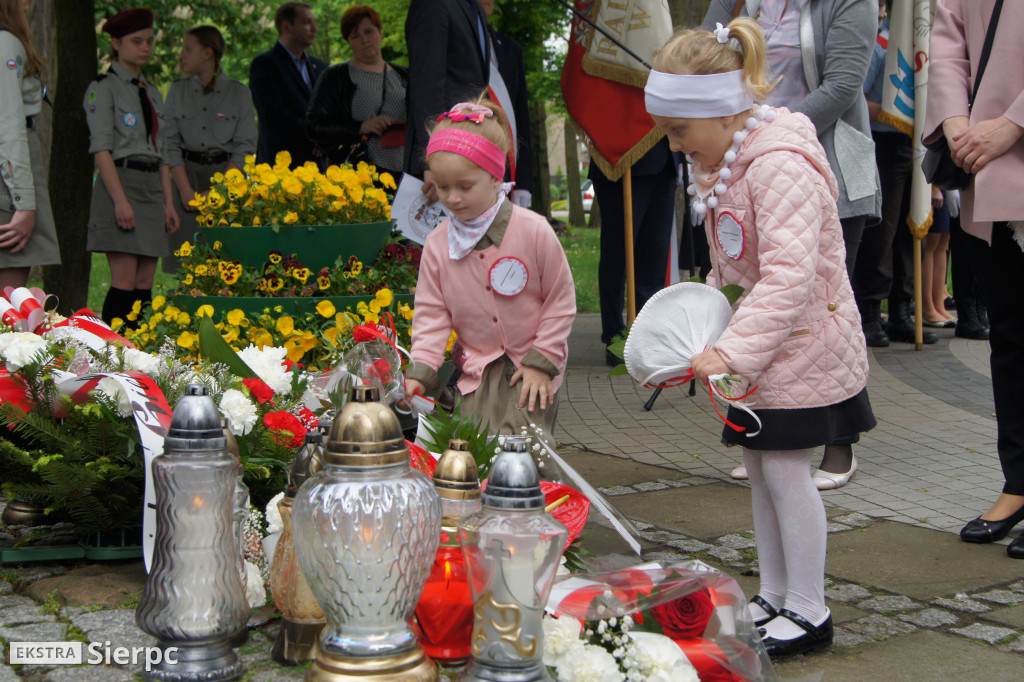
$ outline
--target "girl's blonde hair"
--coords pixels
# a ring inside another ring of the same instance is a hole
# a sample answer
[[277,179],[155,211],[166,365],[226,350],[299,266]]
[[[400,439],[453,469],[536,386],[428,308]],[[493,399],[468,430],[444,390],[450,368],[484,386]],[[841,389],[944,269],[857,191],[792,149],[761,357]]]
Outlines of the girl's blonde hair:
[[728,72],[742,69],[744,84],[756,100],[763,101],[771,88],[766,76],[766,47],[761,29],[755,21],[744,16],[731,21],[728,25],[730,39],[736,39],[741,49],[737,51],[727,43],[720,43],[715,35],[708,31],[696,29],[681,29],[661,48],[653,55],[653,68],[659,72],[683,75],[705,75]]
[[453,121],[447,117],[427,126],[431,135],[441,130],[452,128],[464,130],[477,134],[494,143],[507,155],[511,146],[511,139],[510,124],[507,116],[503,109],[496,103],[488,99],[486,90],[471,103],[488,108],[493,112],[493,116],[485,117],[478,123],[469,120]]

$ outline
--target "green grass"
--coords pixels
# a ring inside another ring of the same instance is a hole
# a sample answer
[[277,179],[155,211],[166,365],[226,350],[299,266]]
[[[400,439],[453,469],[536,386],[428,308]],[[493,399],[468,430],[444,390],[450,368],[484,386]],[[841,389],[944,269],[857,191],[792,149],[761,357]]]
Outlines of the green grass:
[[595,313],[600,311],[598,295],[598,283],[597,274],[598,270],[600,230],[583,227],[573,226],[560,239],[570,265],[575,284],[578,313]]

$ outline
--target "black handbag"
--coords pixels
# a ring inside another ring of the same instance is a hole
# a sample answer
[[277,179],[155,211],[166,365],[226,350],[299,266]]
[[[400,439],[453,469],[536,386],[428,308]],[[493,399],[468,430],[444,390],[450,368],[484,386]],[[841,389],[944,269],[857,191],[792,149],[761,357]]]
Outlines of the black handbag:
[[[922,162],[922,171],[927,181],[942,190],[959,190],[968,188],[973,176],[956,164],[952,156],[946,135],[941,134],[934,142],[926,145],[926,152]],[[972,94],[968,102],[969,111],[973,106],[991,51],[992,44],[1002,6],[1004,0],[997,0],[989,23]]]

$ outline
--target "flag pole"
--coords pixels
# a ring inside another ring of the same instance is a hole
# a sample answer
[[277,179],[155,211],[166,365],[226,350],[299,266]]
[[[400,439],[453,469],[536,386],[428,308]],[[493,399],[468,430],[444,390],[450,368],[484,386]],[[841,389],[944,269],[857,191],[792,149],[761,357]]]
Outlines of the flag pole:
[[627,168],[623,177],[624,219],[627,308],[627,320],[630,325],[636,317],[635,276],[634,257],[632,190],[631,168]]
[[913,248],[914,268],[913,276],[915,309],[914,319],[915,335],[915,349],[919,351],[923,349],[923,324],[922,301],[923,297],[922,290],[922,239],[914,236]]

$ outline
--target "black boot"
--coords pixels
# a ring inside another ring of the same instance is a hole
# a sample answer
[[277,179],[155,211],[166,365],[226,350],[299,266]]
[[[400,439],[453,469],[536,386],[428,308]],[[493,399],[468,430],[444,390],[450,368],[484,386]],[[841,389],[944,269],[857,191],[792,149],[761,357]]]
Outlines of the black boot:
[[[896,342],[915,343],[915,328],[911,312],[910,302],[899,302],[894,304],[890,298],[889,322],[887,330],[887,334],[891,340]],[[924,329],[921,341],[925,344],[932,344],[937,342],[938,336],[933,332]]]
[[131,310],[132,303],[135,299],[135,295],[134,290],[127,290],[121,289],[111,286],[105,298],[102,309],[101,318],[110,326],[115,318],[119,318],[123,323],[127,321],[127,315]]
[[858,300],[857,303],[862,319],[862,327],[867,346],[874,347],[888,347],[890,344],[890,340],[884,329],[881,321],[880,302],[873,300]]
[[956,337],[979,340],[987,340],[989,336],[989,327],[979,316],[979,310],[984,314],[984,307],[978,299],[959,295],[956,300],[957,315],[958,319],[954,333]]

